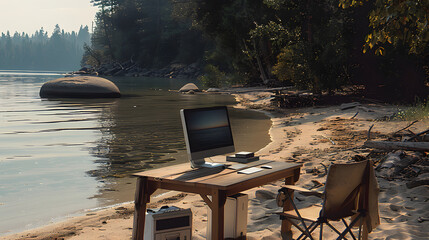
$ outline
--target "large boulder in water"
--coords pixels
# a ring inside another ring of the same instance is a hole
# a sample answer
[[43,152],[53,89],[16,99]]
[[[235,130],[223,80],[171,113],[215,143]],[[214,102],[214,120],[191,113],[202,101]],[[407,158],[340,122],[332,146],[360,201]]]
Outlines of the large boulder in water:
[[117,98],[121,96],[120,92],[117,86],[112,82],[106,79],[100,77],[88,76],[77,76],[73,77],[69,77],[61,78],[49,81],[43,84],[40,90],[39,94],[41,98]]
[[179,89],[179,92],[187,92],[191,91],[191,90],[195,92],[199,92],[200,91],[198,87],[193,83],[189,83],[183,86],[183,87]]

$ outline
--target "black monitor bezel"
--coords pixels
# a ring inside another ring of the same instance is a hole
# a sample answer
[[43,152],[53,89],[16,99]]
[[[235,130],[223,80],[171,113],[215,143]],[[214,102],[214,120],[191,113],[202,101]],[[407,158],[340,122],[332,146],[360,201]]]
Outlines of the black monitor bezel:
[[[187,109],[183,109],[180,111],[185,139],[186,146],[188,158],[191,162],[192,166],[196,165],[194,161],[198,161],[198,163],[204,163],[205,161],[200,159],[202,159],[218,155],[221,155],[233,152],[235,151],[234,141],[232,132],[231,123],[229,116],[228,107],[226,106],[216,106],[212,107],[207,107]],[[187,118],[186,120],[188,114],[197,112],[206,111],[212,111],[215,110],[225,110],[228,122],[229,130],[231,138],[231,145],[227,145],[222,147],[211,149],[205,149],[201,151],[193,152],[191,151],[191,147],[190,145],[188,127],[189,129]]]

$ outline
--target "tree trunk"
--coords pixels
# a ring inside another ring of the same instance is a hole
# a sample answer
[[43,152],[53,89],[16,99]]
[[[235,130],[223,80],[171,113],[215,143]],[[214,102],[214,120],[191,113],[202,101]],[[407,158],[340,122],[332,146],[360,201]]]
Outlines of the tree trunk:
[[267,79],[265,71],[263,67],[263,65],[261,59],[259,55],[259,53],[256,42],[253,38],[253,43],[256,54],[256,58],[260,74],[260,76],[264,84],[266,84],[268,83],[268,79]]

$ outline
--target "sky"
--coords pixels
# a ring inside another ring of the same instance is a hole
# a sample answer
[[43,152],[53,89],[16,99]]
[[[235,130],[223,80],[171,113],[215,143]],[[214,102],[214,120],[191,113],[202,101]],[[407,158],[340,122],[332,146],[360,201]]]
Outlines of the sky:
[[33,34],[42,27],[48,33],[49,37],[52,33],[56,24],[58,24],[65,32],[78,31],[81,25],[89,27],[90,32],[92,32],[91,28],[97,8],[92,6],[89,0],[0,0],[0,31],[5,33],[9,30],[12,36],[16,31],[20,33],[24,32],[30,35]]

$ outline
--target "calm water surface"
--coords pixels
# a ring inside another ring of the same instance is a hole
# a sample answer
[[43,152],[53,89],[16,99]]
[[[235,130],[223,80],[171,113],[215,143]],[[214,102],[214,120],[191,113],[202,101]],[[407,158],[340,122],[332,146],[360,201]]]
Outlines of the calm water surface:
[[[133,200],[135,181],[130,175],[135,172],[187,161],[179,112],[180,108],[188,108],[235,104],[233,97],[225,95],[182,95],[168,89],[178,89],[190,80],[141,78],[111,78],[119,87],[123,95],[121,99],[70,99],[52,100],[40,99],[38,94],[41,86],[44,82],[60,77],[59,73],[49,72],[34,73],[28,72],[0,71],[0,236],[36,227],[74,215],[81,214],[83,210],[95,208]],[[271,122],[265,115],[253,111],[230,109],[231,122],[237,151],[257,151],[269,142],[268,130]]]

